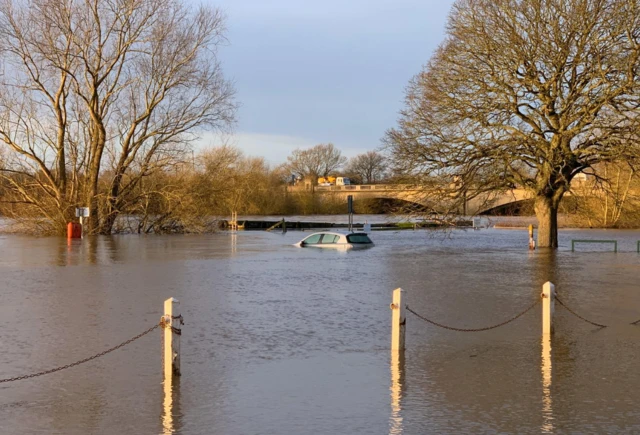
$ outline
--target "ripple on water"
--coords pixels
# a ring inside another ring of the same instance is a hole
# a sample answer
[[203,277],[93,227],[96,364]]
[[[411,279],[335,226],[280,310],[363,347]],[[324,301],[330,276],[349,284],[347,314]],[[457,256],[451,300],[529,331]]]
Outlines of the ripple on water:
[[[199,236],[93,237],[67,246],[66,239],[2,236],[0,258],[3,330],[0,378],[62,365],[103,350],[147,328],[160,317],[164,298],[178,297],[186,322],[182,339],[183,375],[171,398],[171,428],[180,434],[383,433],[638,433],[640,373],[636,368],[640,349],[640,328],[628,324],[640,318],[640,292],[636,291],[640,261],[634,232],[608,231],[605,238],[618,238],[620,252],[570,252],[571,238],[603,238],[600,231],[561,231],[559,252],[528,251],[526,230],[481,230],[443,234],[420,231],[373,232],[375,248],[355,253],[291,247],[306,234],[292,231],[285,234],[253,232]],[[167,422],[159,362],[160,336],[154,333],[120,350],[93,362],[41,378],[0,385],[0,418],[7,433],[161,433]],[[564,301],[584,316],[612,326],[599,331],[557,308],[556,330],[546,359],[540,339],[540,315],[537,309],[501,329],[471,335],[433,328],[408,314],[406,355],[400,360],[389,359],[390,290],[403,286],[411,308],[449,325],[465,327],[485,326],[504,320],[531,303],[546,280],[553,280]]]

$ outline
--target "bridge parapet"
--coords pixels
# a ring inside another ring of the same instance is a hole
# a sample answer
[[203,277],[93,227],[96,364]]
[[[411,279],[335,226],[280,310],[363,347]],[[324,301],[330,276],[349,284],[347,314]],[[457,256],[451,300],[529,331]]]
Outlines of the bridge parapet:
[[[448,193],[424,186],[405,184],[377,184],[372,185],[324,186],[316,186],[314,190],[319,194],[324,194],[346,199],[347,195],[353,195],[354,199],[365,199],[369,198],[384,199],[395,199],[417,204],[427,207],[438,209],[438,204],[448,210],[453,205],[442,203]],[[487,210],[510,203],[531,199],[530,193],[522,189],[517,188],[512,190],[503,192],[481,194],[464,200],[464,204],[460,204],[459,213],[470,215],[479,214]]]
[[[354,199],[395,199],[417,204],[427,207],[437,208],[436,204],[450,193],[433,188],[412,184],[366,184],[364,185],[330,186],[315,186],[314,191],[319,194],[346,199],[348,195],[353,195]],[[471,215],[481,214],[501,206],[533,199],[533,193],[517,186],[511,190],[482,193],[478,195],[468,195],[460,209],[460,213]],[[588,190],[593,189],[593,183],[589,180],[578,180],[572,185],[573,190],[566,193],[567,197],[574,195],[581,196],[586,195]],[[445,204],[448,208],[451,204]]]
[[317,186],[313,189],[318,192],[343,191],[385,191],[394,190],[398,191],[415,190],[420,190],[420,186],[415,185],[401,184],[376,184],[374,185],[357,185],[335,186]]

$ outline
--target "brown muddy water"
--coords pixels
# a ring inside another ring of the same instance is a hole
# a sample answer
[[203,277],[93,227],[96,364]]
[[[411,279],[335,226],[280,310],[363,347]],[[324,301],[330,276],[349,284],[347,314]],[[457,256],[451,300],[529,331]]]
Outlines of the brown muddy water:
[[[71,363],[111,347],[145,330],[159,320],[164,299],[173,296],[180,300],[185,322],[182,338],[182,371],[169,414],[162,405],[161,334],[158,330],[111,354],[79,366],[36,378],[0,384],[0,434],[383,434],[476,433],[640,433],[640,326],[629,325],[640,318],[640,255],[636,252],[640,231],[561,230],[558,252],[527,251],[527,231],[486,229],[438,233],[423,231],[373,232],[374,248],[365,251],[343,252],[290,246],[309,233],[240,232],[208,235],[91,237],[68,244],[65,239],[0,235],[0,379],[27,374]],[[408,306],[425,316],[454,327],[482,327],[505,320],[533,303],[546,280],[553,281],[564,302],[585,318],[611,326],[602,330],[581,321],[560,307],[556,307],[555,332],[548,349],[542,341],[540,307],[502,328],[479,333],[462,333],[436,328],[407,313],[407,349],[401,358],[392,358],[390,347],[391,291],[398,286],[406,290]],[[618,239],[618,254],[607,245],[580,245],[571,253],[570,240],[577,239]]]

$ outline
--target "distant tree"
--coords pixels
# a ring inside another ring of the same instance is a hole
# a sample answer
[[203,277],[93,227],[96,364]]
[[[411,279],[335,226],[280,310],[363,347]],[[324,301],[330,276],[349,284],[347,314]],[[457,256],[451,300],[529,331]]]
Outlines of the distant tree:
[[443,186],[454,186],[459,197],[516,186],[529,190],[535,200],[535,210],[538,220],[538,247],[558,247],[557,220],[558,207],[574,176],[601,162],[628,161],[638,154],[640,123],[640,2],[627,0],[459,0],[454,4],[447,28],[447,37],[424,69],[409,84],[398,126],[387,133],[385,140],[395,167],[416,178],[427,176],[443,180]]
[[369,151],[365,153],[355,156],[349,160],[346,166],[345,171],[350,177],[359,179],[363,184],[374,184],[381,181],[385,177],[387,169],[387,162],[385,157],[380,153],[373,151]]
[[291,173],[302,178],[307,177],[311,177],[315,181],[318,177],[327,176],[340,168],[347,162],[347,158],[342,155],[341,151],[336,148],[331,142],[327,144],[320,144],[308,149],[297,149],[293,151],[291,155],[287,157],[287,167]]
[[192,188],[192,194],[199,199],[204,213],[211,215],[227,215],[233,212],[257,214],[267,214],[275,211],[279,201],[283,201],[283,181],[279,178],[280,173],[271,170],[263,158],[246,156],[237,148],[230,146],[220,146],[202,151],[199,155],[197,169]]
[[574,218],[575,223],[592,227],[637,227],[640,223],[640,174],[631,166],[626,163],[605,163],[596,165],[594,174],[579,180],[575,180],[571,190],[575,195],[572,200],[576,207]]

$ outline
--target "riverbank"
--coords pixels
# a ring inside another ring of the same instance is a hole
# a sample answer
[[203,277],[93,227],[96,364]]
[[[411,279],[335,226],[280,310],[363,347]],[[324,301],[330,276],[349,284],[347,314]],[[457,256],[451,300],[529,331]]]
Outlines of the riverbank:
[[[425,219],[415,216],[384,214],[355,214],[353,228],[362,229],[365,224],[370,224],[373,230],[441,229],[448,228],[471,228],[475,225],[481,228],[514,229],[525,229],[532,225],[537,228],[537,220],[535,216],[488,216],[466,217],[455,220],[444,220],[435,218]],[[281,221],[285,220],[287,230],[308,230],[333,228],[338,229],[348,229],[348,214],[339,215],[289,215],[271,216],[249,215],[238,217],[239,229],[247,230],[264,231],[272,227],[277,226],[274,230],[282,230]],[[230,220],[226,217],[211,217],[207,224],[198,228],[174,227],[170,233],[201,233],[206,234],[229,229]],[[0,234],[28,234],[40,236],[49,234],[38,231],[37,227],[24,222],[17,222],[4,218],[0,218]],[[571,215],[562,214],[558,216],[558,229],[580,228],[619,229],[610,227],[593,227],[579,222]],[[129,217],[126,225],[122,225],[114,234],[138,234],[133,225],[129,221],[133,219]],[[620,229],[640,229],[640,222],[635,226],[628,226]]]
[[[286,219],[282,219],[277,221],[269,220],[238,220],[238,229],[245,230],[298,230],[327,229],[331,228],[340,229],[349,228],[349,223],[340,222],[291,221]],[[412,222],[400,221],[402,222],[363,223],[361,222],[352,224],[354,229],[364,229],[365,225],[369,225],[372,230],[398,230],[451,227],[473,227],[473,221],[469,220],[461,220],[453,222],[440,221],[436,220],[423,220],[425,221]],[[227,229],[231,228],[231,221],[221,221],[221,229]]]

